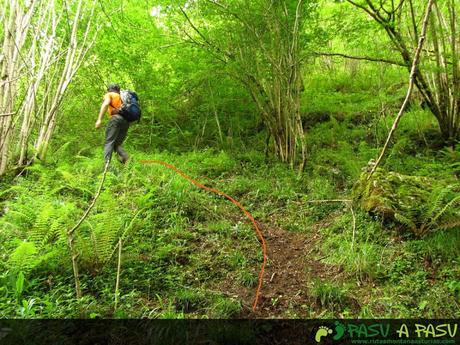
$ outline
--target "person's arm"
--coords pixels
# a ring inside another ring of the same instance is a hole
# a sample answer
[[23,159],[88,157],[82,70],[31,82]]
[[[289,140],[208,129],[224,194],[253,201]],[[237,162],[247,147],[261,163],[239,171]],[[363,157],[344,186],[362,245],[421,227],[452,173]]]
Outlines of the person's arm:
[[100,128],[102,123],[102,119],[110,104],[110,97],[105,97],[100,109],[99,115],[95,125],[96,128]]

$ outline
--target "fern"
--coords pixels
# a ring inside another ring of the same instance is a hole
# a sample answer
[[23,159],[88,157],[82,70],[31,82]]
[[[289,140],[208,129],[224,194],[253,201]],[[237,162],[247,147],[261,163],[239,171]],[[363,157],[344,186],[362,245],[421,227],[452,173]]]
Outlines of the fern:
[[60,205],[57,205],[49,202],[44,204],[36,219],[35,223],[29,234],[29,239],[36,244],[38,250],[41,250],[46,245],[50,243],[66,243],[66,230],[69,225],[69,220],[72,219],[72,214],[74,210],[73,205],[65,203]]
[[[124,241],[132,227],[133,227],[134,222],[142,211],[146,210],[144,209],[140,209],[142,210],[138,210],[127,226],[125,226],[125,228],[119,238],[122,241]],[[105,261],[102,263],[104,264],[108,263],[110,261],[114,254],[116,249],[116,245],[112,248],[111,252],[108,257],[106,257]]]
[[51,194],[57,194],[63,192],[78,192],[75,194],[80,194],[85,197],[93,196],[93,191],[85,187],[86,181],[82,181],[82,175],[76,175],[68,171],[65,166],[63,166],[56,169],[60,174],[62,178],[61,184],[53,189],[52,188]]
[[395,219],[404,225],[406,225],[409,229],[413,230],[413,231],[417,229],[417,227],[415,223],[409,218],[398,213],[395,213],[394,215]]
[[427,220],[431,218],[434,220],[433,215],[437,213],[442,206],[443,203],[446,197],[451,190],[450,186],[446,187],[438,187],[434,189],[430,195],[429,201],[431,205],[423,215],[423,219]]
[[22,271],[26,273],[34,268],[41,262],[41,258],[38,254],[37,248],[33,242],[22,242],[13,252],[10,256],[8,262],[8,266],[13,270],[17,272]]
[[55,216],[55,212],[53,206],[47,202],[43,207],[37,216],[33,227],[30,232],[29,236],[29,240],[30,240],[40,249],[47,241],[50,236],[49,231],[50,233],[49,223],[52,222]]
[[354,187],[353,198],[364,210],[379,214],[386,218],[390,217],[417,235],[423,235],[436,230],[456,226],[460,216],[460,185],[453,179],[437,179],[418,176],[404,175],[392,172],[386,172],[380,168],[369,182],[364,174]]
[[425,234],[438,228],[443,229],[447,229],[456,226],[454,225],[459,219],[459,213],[455,209],[456,205],[460,204],[460,195],[453,197],[450,201],[446,202],[449,198],[449,192],[452,193],[452,186],[448,186],[444,188],[436,190],[431,195],[435,195],[434,204],[430,209],[430,213],[424,215],[423,223],[419,230],[419,235]]
[[446,222],[439,225],[438,226],[439,229],[445,230],[452,229],[456,227],[460,227],[460,213],[455,219],[446,221]]
[[8,205],[8,210],[5,215],[3,222],[7,222],[14,225],[15,228],[22,231],[31,227],[35,221],[36,217],[36,207],[33,203],[28,201],[21,198],[20,203],[16,203],[10,207]]
[[81,255],[81,260],[85,268],[95,273],[110,257],[114,247],[121,235],[122,223],[122,215],[114,215],[115,209],[108,209],[110,210],[92,216],[86,223],[86,232],[84,229],[79,233],[77,245]]
[[441,209],[433,218],[432,224],[433,223],[435,222],[450,210],[458,204],[460,204],[460,195],[454,198]]

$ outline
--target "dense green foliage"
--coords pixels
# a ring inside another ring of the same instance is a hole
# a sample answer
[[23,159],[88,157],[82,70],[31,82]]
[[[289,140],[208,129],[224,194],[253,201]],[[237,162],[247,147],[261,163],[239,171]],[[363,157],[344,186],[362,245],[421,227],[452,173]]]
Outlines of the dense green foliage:
[[440,230],[453,228],[459,225],[460,219],[460,208],[456,205],[460,204],[460,186],[455,179],[430,178],[419,176],[407,176],[392,172],[377,170],[369,180],[367,172],[363,173],[354,188],[354,199],[362,209],[380,216],[384,219],[398,222],[412,231],[417,235],[422,235],[434,230]]
[[[312,13],[304,28],[302,79],[303,85],[299,107],[307,152],[306,168],[300,173],[278,159],[271,140],[267,146],[268,129],[248,88],[230,75],[239,66],[222,64],[211,51],[191,42],[182,29],[189,24],[177,8],[156,2],[114,1],[100,14],[103,26],[97,40],[71,85],[62,106],[48,157],[20,170],[11,170],[0,182],[0,317],[49,318],[79,317],[224,318],[248,315],[262,259],[259,242],[250,223],[236,207],[225,199],[198,189],[172,171],[158,165],[143,164],[141,160],[158,159],[174,165],[208,186],[218,188],[241,202],[264,227],[301,235],[312,246],[303,254],[322,266],[301,268],[308,297],[299,304],[262,317],[460,317],[460,244],[459,203],[460,145],[445,146],[435,117],[415,99],[405,114],[384,162],[369,182],[363,173],[369,161],[378,154],[406,91],[407,71],[400,66],[314,55],[325,47],[352,53],[384,56],[392,53],[370,44],[387,40],[375,24],[362,18],[355,20],[355,9],[340,2],[309,2]],[[112,160],[102,192],[92,211],[75,234],[83,297],[76,299],[67,231],[78,221],[95,194],[103,169],[102,150],[103,132],[93,129],[106,84],[115,81],[139,94],[143,110],[142,122],[131,126],[125,146],[132,158],[125,167]],[[209,37],[231,50],[231,32],[222,32],[238,24],[211,11],[208,5],[188,12]],[[121,280],[117,309],[114,304],[118,254],[117,243],[122,240]],[[356,200],[350,213],[351,203],[309,203],[313,200],[352,199]],[[243,12],[244,1],[230,1],[235,10]],[[275,308],[278,302],[274,297],[266,303]],[[263,8],[265,1],[254,1],[253,6]],[[262,80],[269,85],[270,75]]]

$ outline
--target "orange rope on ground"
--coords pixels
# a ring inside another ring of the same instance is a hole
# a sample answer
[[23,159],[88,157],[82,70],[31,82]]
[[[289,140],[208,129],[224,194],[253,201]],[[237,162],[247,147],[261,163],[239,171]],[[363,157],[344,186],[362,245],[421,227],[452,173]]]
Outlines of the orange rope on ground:
[[267,260],[267,254],[266,243],[264,238],[255,220],[251,214],[237,201],[231,197],[224,193],[216,189],[208,187],[198,182],[184,173],[174,166],[159,160],[141,160],[140,163],[145,164],[159,164],[177,172],[181,176],[197,186],[206,190],[225,197],[243,211],[244,214],[250,219],[254,226],[257,235],[260,240],[262,249],[263,257],[263,261],[260,272],[259,271],[258,283],[253,304],[253,311],[255,311],[258,303],[260,292],[262,286],[264,273]]

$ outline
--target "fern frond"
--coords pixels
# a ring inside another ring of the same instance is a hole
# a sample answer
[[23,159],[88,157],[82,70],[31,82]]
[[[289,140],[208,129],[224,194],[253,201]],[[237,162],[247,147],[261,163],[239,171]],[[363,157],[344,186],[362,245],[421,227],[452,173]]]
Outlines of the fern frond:
[[49,227],[50,223],[55,216],[55,212],[52,204],[46,203],[38,214],[35,222],[33,227],[29,233],[29,240],[33,242],[38,249],[40,250],[44,243],[46,243],[49,237]]
[[41,262],[41,258],[38,254],[37,248],[33,242],[21,242],[18,247],[14,250],[10,256],[8,261],[8,265],[12,270],[17,271],[22,271],[26,273],[35,267]]
[[14,205],[18,207],[15,209],[9,210],[7,214],[13,224],[18,228],[22,230],[29,228],[35,221],[36,215],[32,205],[18,205],[20,206]]
[[46,244],[54,242],[66,243],[67,238],[65,232],[69,224],[69,220],[72,219],[71,215],[75,208],[74,208],[73,204],[63,203],[65,204],[56,204],[49,202],[43,205],[32,228],[29,232],[29,240],[35,243],[38,250],[42,250]]
[[439,229],[445,230],[450,229],[457,227],[460,227],[460,215],[458,218],[454,220],[448,221],[439,225],[438,224]]
[[117,215],[114,216],[112,211],[110,208],[108,211],[95,215],[88,220],[89,231],[81,231],[79,235],[78,245],[82,254],[81,259],[87,269],[96,270],[110,257],[114,247],[118,241],[121,234],[122,225],[121,216]]
[[430,193],[428,203],[432,205],[427,209],[427,211],[422,215],[422,219],[427,220],[434,217],[432,216],[437,213],[442,206],[443,202],[445,199],[446,195],[450,192],[451,192],[452,187],[450,186],[446,186],[448,187],[440,187],[436,188]]
[[431,224],[433,224],[449,210],[455,206],[455,205],[460,204],[460,195],[454,198],[448,203],[445,206],[439,213],[435,215],[430,223]]
[[417,227],[415,223],[410,219],[407,217],[406,217],[399,213],[395,213],[394,216],[396,220],[402,224],[407,226],[410,229],[414,231]]

